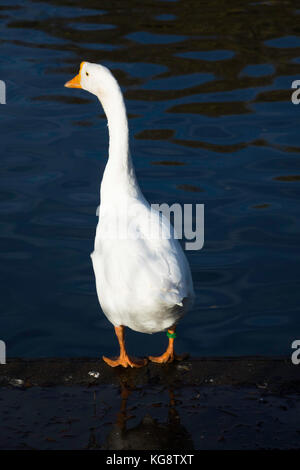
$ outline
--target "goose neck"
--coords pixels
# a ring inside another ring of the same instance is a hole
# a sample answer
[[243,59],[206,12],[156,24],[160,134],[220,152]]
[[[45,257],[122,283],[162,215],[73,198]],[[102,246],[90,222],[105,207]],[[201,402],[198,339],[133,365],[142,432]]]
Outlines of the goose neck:
[[103,97],[100,100],[107,118],[109,135],[109,162],[121,166],[127,166],[128,164],[129,147],[128,140],[128,123],[126,114],[126,110],[123,98],[120,90],[116,90],[111,96]]

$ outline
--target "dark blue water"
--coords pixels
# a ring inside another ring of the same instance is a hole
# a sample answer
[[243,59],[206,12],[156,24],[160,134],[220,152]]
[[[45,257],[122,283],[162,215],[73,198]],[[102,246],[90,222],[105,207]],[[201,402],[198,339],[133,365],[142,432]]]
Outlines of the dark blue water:
[[[102,313],[98,304],[90,258],[97,223],[96,208],[99,202],[99,186],[106,161],[108,140],[106,124],[102,110],[94,97],[82,91],[65,89],[62,85],[76,74],[82,60],[101,63],[112,69],[124,92],[130,120],[131,150],[142,190],[150,202],[205,203],[205,244],[203,250],[187,252],[192,271],[197,297],[194,308],[181,322],[177,339],[178,350],[200,355],[290,354],[292,341],[300,335],[299,243],[300,149],[299,139],[300,107],[291,103],[291,82],[300,78],[300,11],[291,0],[284,3],[233,1],[222,7],[215,1],[101,1],[75,1],[6,1],[0,5],[0,79],[6,81],[7,105],[0,105],[1,135],[0,183],[0,263],[1,283],[0,337],[7,342],[7,356],[94,356],[116,352],[116,343],[111,326]],[[151,336],[128,332],[128,350],[137,354],[160,353],[167,342],[164,333]]]

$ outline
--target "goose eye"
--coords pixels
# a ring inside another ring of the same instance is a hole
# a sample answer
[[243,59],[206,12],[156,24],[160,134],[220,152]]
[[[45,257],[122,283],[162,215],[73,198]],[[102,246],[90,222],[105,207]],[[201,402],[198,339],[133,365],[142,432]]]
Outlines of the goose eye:
[[86,72],[86,76],[89,76],[89,74],[90,73]]

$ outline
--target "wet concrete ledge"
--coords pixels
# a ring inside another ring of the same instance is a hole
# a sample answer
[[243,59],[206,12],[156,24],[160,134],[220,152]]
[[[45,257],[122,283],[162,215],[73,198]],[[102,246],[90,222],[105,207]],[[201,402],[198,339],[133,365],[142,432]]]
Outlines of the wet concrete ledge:
[[34,386],[41,386],[45,387],[63,385],[67,386],[82,385],[86,386],[106,384],[117,385],[121,382],[125,382],[132,387],[136,386],[159,385],[169,387],[198,386],[205,385],[222,386],[226,385],[239,386],[252,386],[263,388],[267,391],[283,394],[300,392],[300,366],[292,364],[290,357],[255,357],[227,357],[193,358],[167,365],[148,364],[145,368],[137,369],[110,368],[101,359],[85,358],[59,358],[25,359],[16,358],[8,359],[7,364],[0,365],[0,386],[12,386],[22,388],[26,388]]
[[293,365],[290,358],[252,357],[216,358],[192,358],[168,365],[151,364],[141,369],[110,368],[100,359],[84,358],[9,359],[7,364],[0,366],[0,449],[23,450],[68,450],[75,449],[124,450],[173,450],[180,453],[185,449],[299,449],[300,375],[300,366]]

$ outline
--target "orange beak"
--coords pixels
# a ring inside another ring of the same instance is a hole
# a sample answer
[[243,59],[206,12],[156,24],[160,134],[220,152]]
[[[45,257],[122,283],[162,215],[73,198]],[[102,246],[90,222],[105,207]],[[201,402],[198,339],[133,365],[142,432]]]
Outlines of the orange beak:
[[64,86],[70,88],[81,88],[81,70],[84,64],[84,62],[81,62],[80,66],[80,70],[78,74],[72,79],[70,81],[66,82]]

